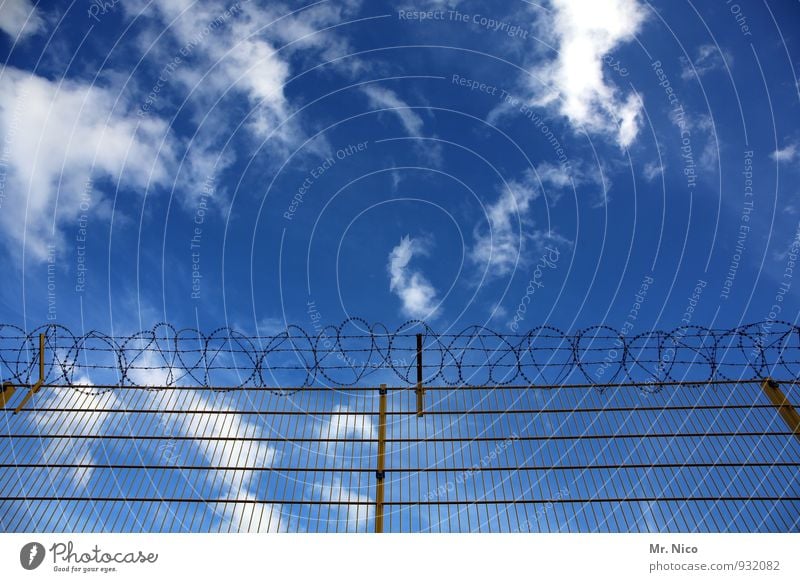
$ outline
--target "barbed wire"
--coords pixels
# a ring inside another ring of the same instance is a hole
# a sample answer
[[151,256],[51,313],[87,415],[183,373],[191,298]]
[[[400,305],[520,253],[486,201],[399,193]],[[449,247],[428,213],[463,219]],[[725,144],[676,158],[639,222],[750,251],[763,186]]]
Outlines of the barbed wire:
[[[540,326],[522,334],[503,333],[481,326],[470,326],[457,333],[438,333],[423,321],[408,321],[391,331],[384,325],[353,317],[336,326],[315,326],[312,332],[294,324],[273,335],[251,336],[225,326],[207,334],[192,328],[177,329],[166,322],[126,336],[112,336],[96,331],[75,335],[66,326],[51,324],[28,331],[14,325],[0,323],[0,368],[3,380],[18,384],[32,384],[39,379],[39,334],[45,337],[45,383],[66,386],[91,393],[128,386],[156,389],[191,385],[217,390],[229,390],[248,386],[275,387],[275,394],[284,394],[289,386],[350,387],[377,381],[410,386],[416,384],[419,371],[425,384],[503,386],[516,384],[555,385],[570,382],[602,387],[608,384],[633,383],[655,392],[663,382],[728,380],[772,376],[796,378],[800,369],[800,327],[784,321],[766,321],[725,330],[686,325],[669,331],[655,329],[634,336],[607,325],[596,325],[570,334],[552,326]],[[418,362],[417,335],[422,343],[422,359]]]

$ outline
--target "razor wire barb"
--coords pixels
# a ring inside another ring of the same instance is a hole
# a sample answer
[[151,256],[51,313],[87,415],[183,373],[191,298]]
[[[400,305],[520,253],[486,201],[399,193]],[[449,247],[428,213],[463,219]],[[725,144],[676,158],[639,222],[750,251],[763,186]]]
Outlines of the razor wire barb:
[[[39,335],[44,334],[46,382],[96,394],[115,387],[165,388],[192,385],[222,391],[248,387],[275,387],[275,394],[285,394],[290,386],[351,387],[377,379],[410,386],[417,382],[418,365],[422,368],[424,384],[497,386],[524,385],[555,385],[572,382],[601,387],[608,384],[633,383],[656,390],[665,382],[699,382],[773,376],[798,377],[800,369],[800,327],[780,320],[755,323],[729,329],[715,329],[692,325],[668,330],[652,330],[632,336],[608,325],[598,325],[569,333],[552,326],[539,326],[523,334],[504,333],[481,326],[470,326],[457,333],[439,333],[422,321],[410,320],[393,330],[380,323],[371,324],[360,318],[349,318],[337,326],[315,327],[312,332],[294,324],[273,335],[247,335],[225,326],[207,333],[191,328],[178,329],[167,323],[123,336],[114,336],[95,331],[76,335],[63,325],[47,325],[28,331],[14,325],[0,323],[0,361],[2,379],[18,385],[29,385],[37,380]],[[423,362],[417,362],[416,336],[422,335]]]

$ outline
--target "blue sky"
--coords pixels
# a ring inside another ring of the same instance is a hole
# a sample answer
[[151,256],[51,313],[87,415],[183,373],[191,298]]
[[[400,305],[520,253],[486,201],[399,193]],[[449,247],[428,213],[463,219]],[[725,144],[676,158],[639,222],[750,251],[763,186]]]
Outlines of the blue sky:
[[[30,327],[54,321],[76,328],[124,333],[162,320],[209,329],[222,325],[264,333],[290,323],[310,327],[309,301],[327,325],[355,315],[392,326],[417,317],[444,331],[481,323],[506,331],[548,324],[571,330],[598,323],[622,327],[643,282],[653,278],[631,333],[679,326],[699,281],[703,282],[691,323],[724,327],[768,318],[785,275],[797,230],[798,90],[795,66],[797,3],[678,3],[602,2],[584,10],[555,3],[422,2],[401,8],[381,2],[258,3],[120,2],[40,5],[6,0],[2,11],[0,127],[3,134],[2,263],[8,278],[0,293],[2,320]],[[796,283],[786,294],[776,319],[797,319]]]
[[[422,319],[442,334],[480,324],[510,334],[548,324],[570,332],[602,323],[630,335],[689,324],[728,328],[755,321],[798,321],[796,268],[800,237],[797,35],[800,7],[797,2],[648,3],[639,0],[478,2],[469,0],[297,2],[146,0],[65,3],[0,0],[0,262],[5,276],[0,292],[0,321],[31,329],[50,322],[122,336],[163,322],[210,331],[225,325],[250,333],[272,334],[292,323],[313,331],[355,316],[395,329],[409,319]],[[132,432],[125,408],[164,404],[173,397],[218,411],[171,433],[199,439],[177,452],[181,461],[303,464],[307,450],[235,443],[221,450],[200,436],[264,434],[281,428],[233,412],[259,405],[240,392],[205,403],[203,393],[111,392],[100,400],[56,391],[41,395],[41,404],[107,405],[118,412],[93,417],[89,429]],[[213,481],[148,475],[160,496],[180,487],[221,497],[278,498],[289,492],[329,501],[338,494],[373,502],[373,485],[313,478],[305,482],[226,470]],[[135,474],[101,470],[45,472],[31,486],[132,495],[143,486]],[[35,442],[44,460],[164,462],[164,451],[151,443],[136,448]],[[144,529],[159,529],[181,505],[163,506],[156,515],[107,507],[89,518],[81,507],[65,504],[59,528],[69,530],[140,519]],[[286,510],[285,526],[228,507],[201,515],[224,531],[256,518],[254,529],[313,529],[314,515]],[[738,529],[792,529],[791,507],[760,522],[716,506],[704,514]],[[297,423],[308,434],[374,435],[374,426],[341,426],[335,413]],[[5,504],[6,529],[48,528],[41,513]],[[536,483],[538,497],[587,494],[584,479]],[[375,403],[328,394],[316,410],[373,411]],[[14,429],[47,434],[62,419],[30,415]],[[350,529],[369,530],[372,514],[333,516]],[[175,420],[167,413],[138,427],[145,433],[164,431]],[[520,430],[550,435],[553,427],[536,418]],[[736,473],[730,491],[748,491],[752,476]],[[646,507],[630,515],[639,529],[651,529]],[[517,515],[498,526],[510,531],[531,518]],[[639,445],[611,451],[628,459],[642,453]],[[339,452],[370,464],[373,451]],[[158,371],[136,380],[143,384],[164,383]],[[774,415],[753,426],[781,430]],[[491,452],[469,443],[471,461]],[[788,469],[776,468],[779,482],[792,484]],[[414,434],[440,430],[428,419]],[[204,529],[179,517],[177,529]],[[704,456],[728,451],[696,445]],[[322,464],[342,460],[324,450]],[[673,393],[652,396],[663,405]],[[3,478],[25,480],[11,469]],[[512,449],[527,460],[535,452]],[[563,461],[571,452],[553,449]],[[291,406],[277,398],[269,406]]]

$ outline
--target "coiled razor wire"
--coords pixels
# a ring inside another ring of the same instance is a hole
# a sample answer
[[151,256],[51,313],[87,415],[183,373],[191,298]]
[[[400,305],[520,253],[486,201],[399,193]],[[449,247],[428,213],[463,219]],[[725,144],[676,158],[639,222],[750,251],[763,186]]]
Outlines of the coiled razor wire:
[[410,386],[417,383],[417,334],[422,335],[422,370],[425,385],[475,385],[486,386],[584,384],[600,387],[610,384],[631,383],[655,391],[665,382],[739,380],[748,377],[797,377],[800,370],[800,327],[779,320],[756,323],[725,330],[686,325],[669,331],[648,331],[631,337],[608,325],[598,325],[569,334],[553,326],[541,326],[522,334],[501,333],[482,326],[471,326],[458,333],[438,333],[424,322],[411,320],[392,331],[380,323],[371,324],[360,318],[349,318],[337,326],[315,327],[312,332],[293,324],[275,335],[249,336],[225,326],[206,334],[197,329],[179,329],[162,322],[151,329],[116,338],[94,330],[78,336],[62,325],[46,325],[27,332],[16,325],[0,324],[0,370],[4,381],[20,385],[36,383],[39,373],[39,335],[45,336],[45,384],[68,386],[91,394],[123,386],[156,389],[184,386],[194,386],[223,391],[245,387],[274,387],[275,394],[285,394],[284,387],[350,387],[376,381]]

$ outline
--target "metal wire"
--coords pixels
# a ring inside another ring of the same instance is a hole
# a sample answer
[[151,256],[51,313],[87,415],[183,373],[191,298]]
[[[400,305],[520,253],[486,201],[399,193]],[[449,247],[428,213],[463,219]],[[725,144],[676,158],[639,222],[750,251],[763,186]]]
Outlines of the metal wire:
[[[795,532],[800,530],[800,443],[763,393],[758,379],[662,383],[645,392],[636,384],[604,384],[600,391],[589,384],[560,386],[426,386],[423,417],[417,417],[415,390],[402,386],[388,389],[384,517],[386,532],[631,532],[752,531]],[[13,414],[14,399],[2,413],[4,438],[0,454],[0,530],[8,532],[139,532],[370,531],[374,528],[378,431],[378,387],[341,390],[299,387],[275,393],[268,387],[216,392],[202,386],[179,386],[157,390],[100,388],[89,394],[73,388],[62,379],[58,386],[44,385],[18,414]],[[791,403],[799,402],[797,385],[782,381],[781,387]],[[23,387],[13,398],[21,399],[27,391]]]
[[383,383],[411,386],[417,382],[417,335],[421,340],[423,383],[450,386],[481,386],[586,384],[599,387],[635,382],[644,391],[658,390],[667,382],[726,380],[769,376],[795,378],[800,374],[800,328],[787,322],[771,321],[722,330],[688,326],[668,331],[651,331],[634,336],[604,325],[569,333],[550,326],[537,327],[524,334],[509,334],[474,325],[457,333],[438,333],[422,321],[409,321],[394,330],[353,317],[336,326],[316,327],[309,331],[291,324],[280,334],[253,337],[225,327],[207,334],[195,329],[178,329],[163,323],[145,331],[114,337],[95,331],[77,335],[61,325],[50,325],[27,331],[12,325],[0,325],[0,369],[4,378],[18,385],[31,385],[38,377],[38,335],[46,335],[46,383],[53,385],[63,384],[88,393],[101,393],[113,387],[154,387],[199,386],[221,391],[245,388],[268,388],[280,396],[292,391],[287,386],[345,387]]

